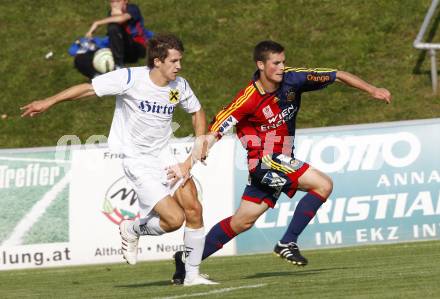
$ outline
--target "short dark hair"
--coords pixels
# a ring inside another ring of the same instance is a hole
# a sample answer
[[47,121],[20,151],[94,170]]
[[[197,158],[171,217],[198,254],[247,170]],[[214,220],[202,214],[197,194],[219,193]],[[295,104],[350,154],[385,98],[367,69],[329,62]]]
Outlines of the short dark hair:
[[280,53],[284,52],[284,47],[280,44],[274,41],[270,40],[260,41],[256,46],[255,45],[253,57],[255,62],[260,61],[265,62],[269,58],[269,54],[272,53]]
[[182,53],[184,52],[184,49],[182,41],[174,35],[170,34],[161,34],[154,37],[148,42],[147,59],[147,65],[150,69],[154,67],[154,61],[157,57],[160,61],[164,62],[168,54],[168,50],[174,49]]

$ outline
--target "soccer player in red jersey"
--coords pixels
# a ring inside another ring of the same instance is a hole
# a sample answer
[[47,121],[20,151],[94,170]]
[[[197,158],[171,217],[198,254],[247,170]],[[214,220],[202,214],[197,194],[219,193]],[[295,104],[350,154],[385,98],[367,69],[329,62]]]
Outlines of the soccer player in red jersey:
[[[300,253],[297,243],[298,237],[314,216],[321,205],[325,202],[332,192],[333,182],[329,176],[294,157],[294,141],[296,125],[296,117],[301,105],[301,96],[303,92],[321,89],[334,82],[338,81],[366,92],[373,98],[387,103],[391,103],[391,94],[387,89],[378,88],[347,72],[328,69],[291,68],[286,66],[283,46],[271,40],[259,42],[254,49],[254,59],[258,68],[252,80],[235,98],[232,102],[215,116],[207,136],[208,146],[212,145],[234,126],[240,139],[248,154],[249,182],[244,190],[241,203],[235,214],[213,226],[206,237],[203,260],[223,247],[223,245],[239,234],[251,228],[257,219],[269,208],[273,208],[282,192],[292,198],[298,189],[308,193],[299,201],[291,221],[285,233],[274,248],[274,252],[282,258],[296,265],[305,266],[309,262]],[[177,284],[181,282],[185,274],[182,259],[182,252],[175,253],[176,271],[172,280]]]

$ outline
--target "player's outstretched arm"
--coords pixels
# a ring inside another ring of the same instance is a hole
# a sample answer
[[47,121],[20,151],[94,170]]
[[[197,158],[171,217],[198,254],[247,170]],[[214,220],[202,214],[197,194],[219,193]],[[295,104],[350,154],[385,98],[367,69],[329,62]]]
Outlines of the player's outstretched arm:
[[370,94],[374,98],[386,102],[387,104],[391,103],[392,98],[391,94],[387,89],[383,88],[378,88],[370,84],[358,77],[350,73],[343,71],[337,71],[336,76],[337,80],[342,82],[348,85],[364,91]]
[[127,13],[122,13],[118,15],[113,15],[109,17],[95,21],[92,24],[85,36],[89,38],[92,38],[94,33],[98,28],[98,27],[112,23],[116,23],[121,24],[131,19],[131,15]]
[[94,21],[88,31],[85,35],[86,37],[91,38],[98,27],[112,23],[116,23],[121,24],[131,19],[131,15],[130,14],[126,12],[126,8],[124,3],[121,1],[113,1],[110,3],[111,9],[111,15],[108,17],[98,20]]
[[47,110],[54,105],[60,102],[68,100],[74,100],[84,98],[90,96],[96,95],[92,85],[88,83],[84,83],[69,88],[55,95],[42,100],[34,101],[20,108],[23,111],[21,115],[23,117],[32,117],[41,113]]

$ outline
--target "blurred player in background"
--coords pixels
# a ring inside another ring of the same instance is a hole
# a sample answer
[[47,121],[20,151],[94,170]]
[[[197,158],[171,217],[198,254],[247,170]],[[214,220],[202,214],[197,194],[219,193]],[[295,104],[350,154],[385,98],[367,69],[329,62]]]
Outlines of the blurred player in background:
[[132,63],[136,62],[140,58],[144,58],[146,54],[146,48],[148,40],[151,36],[153,34],[144,28],[144,20],[138,6],[130,3],[126,0],[109,0],[110,8],[109,17],[94,21],[85,36],[91,38],[96,30],[101,26],[106,25],[110,43],[110,48],[114,57],[115,65],[121,67],[127,62]]
[[[126,177],[138,195],[140,210],[140,219],[122,221],[119,226],[122,243],[123,256],[129,264],[136,264],[137,258],[139,237],[146,235],[156,236],[179,229],[186,219],[184,233],[184,242],[188,255],[185,269],[187,274],[184,284],[189,286],[194,285],[215,283],[199,275],[199,267],[204,246],[205,236],[202,215],[202,208],[197,198],[197,193],[194,183],[191,179],[182,186],[182,179],[172,186],[167,178],[166,168],[177,163],[169,146],[169,139],[172,134],[171,124],[174,110],[178,104],[187,112],[192,114],[192,122],[197,136],[205,134],[206,124],[205,114],[197,98],[185,79],[176,75],[181,69],[181,61],[184,49],[181,41],[173,35],[161,35],[151,40],[148,49],[148,66],[122,69],[107,73],[92,80],[91,84],[87,83],[74,86],[46,99],[35,101],[21,108],[23,117],[28,116],[32,117],[45,111],[55,104],[68,100],[75,100],[94,95],[99,96],[116,95],[116,106],[109,137],[109,146],[114,153],[124,153],[123,166]],[[188,173],[194,162],[200,159],[202,151],[195,145],[189,163],[183,164],[183,171]]]
[[[331,193],[333,188],[333,183],[330,177],[306,163],[295,158],[294,153],[294,142],[297,114],[300,108],[302,93],[324,88],[335,81],[339,81],[368,93],[373,98],[387,103],[391,103],[391,94],[387,89],[376,87],[347,72],[325,69],[290,68],[285,65],[285,56],[283,46],[271,40],[259,42],[254,49],[254,58],[257,68],[252,80],[247,87],[240,91],[233,101],[216,115],[210,127],[207,137],[209,148],[235,125],[237,130],[237,135],[247,151],[248,157],[249,180],[242,197],[242,201],[235,214],[214,225],[207,235],[202,260],[210,256],[239,234],[251,228],[257,219],[269,208],[274,208],[281,192],[292,198],[298,189],[307,192],[299,201],[291,221],[284,235],[274,246],[274,252],[283,259],[296,265],[305,266],[309,262],[301,254],[297,244],[299,236]],[[185,276],[184,257],[182,251],[175,253],[176,271],[172,279],[175,284],[182,284]]]
[[[148,44],[148,40],[152,38],[153,33],[144,27],[144,19],[138,6],[130,3],[126,0],[109,0],[110,9],[108,17],[94,21],[83,39],[77,40],[75,43],[79,49],[70,55],[75,56],[74,61],[75,68],[81,73],[90,79],[99,74],[93,65],[94,54],[98,48],[109,47],[112,53],[114,64],[116,69],[121,68],[128,63],[135,63],[140,59],[146,57],[146,48]],[[107,44],[107,39],[100,37],[94,37],[95,31],[100,27],[105,25],[107,27],[108,45]]]

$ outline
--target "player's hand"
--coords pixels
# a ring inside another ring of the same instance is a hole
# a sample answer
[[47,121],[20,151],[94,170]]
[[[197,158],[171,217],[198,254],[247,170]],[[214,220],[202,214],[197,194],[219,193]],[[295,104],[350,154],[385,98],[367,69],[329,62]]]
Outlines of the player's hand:
[[85,35],[86,38],[91,38],[93,37],[93,33],[95,32],[98,27],[98,24],[95,22],[94,22],[87,33]]
[[191,176],[190,171],[192,166],[185,162],[183,163],[179,163],[175,165],[170,166],[166,168],[167,174],[167,179],[170,185],[170,186],[174,186],[180,179],[183,179],[182,184],[183,187],[185,184]]
[[45,111],[49,109],[52,104],[47,100],[41,100],[37,101],[34,101],[20,108],[23,112],[20,117],[28,117],[26,116],[32,117]]
[[391,94],[387,89],[383,88],[376,88],[371,92],[371,96],[376,99],[384,101],[388,104],[390,104],[392,99],[392,95]]
[[206,166],[207,165],[206,160],[208,156],[209,150],[208,141],[205,139],[203,143],[202,150],[200,158],[201,163]]
[[208,142],[205,136],[198,136],[195,141],[191,155],[192,160],[193,164],[197,161],[201,161],[202,165],[206,165],[206,159],[208,155]]

